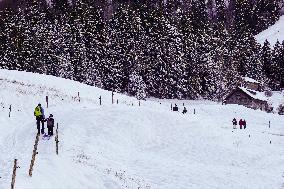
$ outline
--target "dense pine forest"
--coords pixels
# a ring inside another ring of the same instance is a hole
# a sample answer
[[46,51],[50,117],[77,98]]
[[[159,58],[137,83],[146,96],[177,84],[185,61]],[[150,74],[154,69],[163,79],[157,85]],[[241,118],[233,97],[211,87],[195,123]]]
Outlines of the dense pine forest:
[[284,41],[278,41],[273,47],[266,41],[264,45],[258,44],[253,36],[266,29],[279,19],[283,2],[279,0],[190,0],[181,2],[177,0],[173,1],[116,1],[100,2],[92,0],[78,0],[66,1],[58,0],[49,2],[32,0],[26,0],[22,2],[18,2],[12,5],[5,1],[0,2],[0,68],[22,70],[47,74],[74,80],[105,89],[133,95],[140,99],[147,97],[188,99],[202,99],[221,100],[238,82],[241,76],[247,76],[265,83],[271,90],[279,90],[284,87]]

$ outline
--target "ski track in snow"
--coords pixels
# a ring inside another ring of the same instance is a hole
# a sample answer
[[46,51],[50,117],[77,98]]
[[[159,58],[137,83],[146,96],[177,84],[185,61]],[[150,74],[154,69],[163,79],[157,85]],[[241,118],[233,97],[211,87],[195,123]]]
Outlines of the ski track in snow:
[[[138,107],[138,101],[133,98],[115,93],[115,99],[119,99],[119,104],[111,105],[111,92],[84,85],[77,82],[37,74],[0,70],[0,103],[2,107],[0,111],[0,189],[10,187],[13,162],[14,158],[18,159],[19,167],[17,173],[15,188],[28,189],[34,188],[41,189],[75,189],[79,188],[94,189],[164,189],[213,188],[272,189],[284,188],[284,160],[283,139],[284,129],[283,125],[284,117],[234,105],[224,105],[207,101],[186,101],[150,99],[141,102],[141,107]],[[55,119],[59,124],[59,155],[55,155],[55,145],[54,136],[49,140],[45,141],[40,137],[32,179],[28,176],[28,172],[36,133],[36,126],[33,111],[38,102],[43,102],[48,93],[50,101],[50,107],[45,109],[46,115],[53,112]],[[234,117],[238,120],[242,118],[247,120],[247,130],[232,129],[232,121]],[[170,112],[170,103],[177,103],[181,111],[184,102],[189,112],[184,115],[179,112]],[[8,106],[12,104],[11,118],[8,118]],[[101,94],[103,105],[98,106],[98,98]],[[80,90],[81,103],[75,97]],[[268,121],[271,121],[271,128],[268,128]],[[195,108],[196,114],[192,114]]]

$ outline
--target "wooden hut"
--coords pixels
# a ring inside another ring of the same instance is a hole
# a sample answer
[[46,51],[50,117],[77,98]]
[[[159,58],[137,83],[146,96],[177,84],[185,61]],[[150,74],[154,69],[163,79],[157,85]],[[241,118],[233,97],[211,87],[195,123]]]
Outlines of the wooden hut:
[[230,93],[230,94],[225,97],[224,102],[226,104],[235,104],[242,105],[249,108],[265,110],[269,107],[268,106],[267,100],[264,95],[260,92],[256,91],[242,87],[237,87],[237,88]]

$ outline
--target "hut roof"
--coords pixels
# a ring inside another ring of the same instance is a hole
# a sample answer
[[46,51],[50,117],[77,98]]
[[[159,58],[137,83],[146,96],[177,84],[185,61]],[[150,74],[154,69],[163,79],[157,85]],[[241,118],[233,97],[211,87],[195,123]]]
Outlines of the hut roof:
[[243,77],[244,81],[247,82],[253,83],[260,84],[260,82],[251,78],[247,77]]
[[238,88],[248,95],[254,99],[260,100],[263,101],[268,101],[268,99],[265,95],[264,92],[261,92],[250,89],[248,89],[244,87],[238,87]]
[[265,93],[261,92],[245,88],[246,87],[237,87],[236,89],[232,91],[229,95],[227,95],[225,99],[226,99],[233,95],[236,91],[240,91],[242,92],[250,98],[253,99],[265,102],[269,101],[268,100],[268,98],[263,94]]

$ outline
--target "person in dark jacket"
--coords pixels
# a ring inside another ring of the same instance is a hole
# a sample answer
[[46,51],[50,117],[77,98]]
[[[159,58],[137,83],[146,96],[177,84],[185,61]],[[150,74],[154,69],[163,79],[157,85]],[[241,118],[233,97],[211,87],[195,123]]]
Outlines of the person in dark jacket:
[[182,112],[183,114],[187,113],[187,110],[185,106]]
[[233,129],[236,129],[237,123],[237,121],[234,117],[232,122],[233,124]]
[[46,119],[48,131],[48,135],[51,136],[53,135],[54,119],[52,113],[51,115],[50,113],[49,118]]
[[[35,107],[34,114],[35,118],[36,116],[37,126],[38,134],[44,134],[44,118],[45,120],[44,110],[41,106],[40,102],[36,108]],[[40,130],[40,123],[42,124],[42,128]]]

